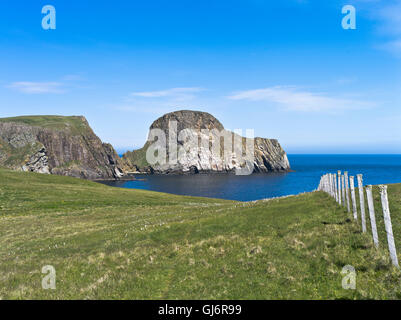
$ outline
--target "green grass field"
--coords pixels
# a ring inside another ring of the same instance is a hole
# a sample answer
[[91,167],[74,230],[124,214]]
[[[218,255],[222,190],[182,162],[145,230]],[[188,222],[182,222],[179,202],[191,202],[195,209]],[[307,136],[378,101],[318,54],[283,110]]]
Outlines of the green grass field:
[[75,134],[87,133],[88,127],[83,121],[83,117],[79,116],[67,116],[41,115],[39,116],[24,116],[5,118],[0,118],[0,122],[13,122],[20,123],[32,126],[57,130],[64,130],[68,129]]
[[[325,193],[317,192],[286,198],[248,203],[171,195],[145,191],[113,188],[92,182],[66,177],[16,172],[0,169],[0,299],[397,299],[401,297],[401,273],[390,265],[378,192],[375,188],[376,216],[381,241],[379,250],[373,246],[369,226],[367,234],[362,234],[360,224],[353,222],[350,215]],[[390,206],[397,249],[401,251],[401,185],[390,185],[389,190]],[[357,290],[346,290],[341,287],[342,269],[346,264],[354,266],[357,273]],[[43,290],[41,284],[44,275],[41,270],[47,264],[56,268],[56,290]]]

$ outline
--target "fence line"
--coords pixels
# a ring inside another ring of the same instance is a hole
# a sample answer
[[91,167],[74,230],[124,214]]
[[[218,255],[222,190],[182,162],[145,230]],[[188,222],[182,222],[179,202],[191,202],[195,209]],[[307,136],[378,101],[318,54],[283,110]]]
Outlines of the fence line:
[[[322,176],[317,190],[325,192],[331,196],[337,203],[347,209],[348,212],[351,212],[349,192],[351,194],[352,212],[355,221],[358,221],[358,214],[355,190],[355,185],[354,176],[349,176],[347,171],[342,175],[340,170],[336,173],[330,173]],[[375,213],[373,194],[373,188],[370,184],[365,189],[363,185],[363,178],[362,174],[358,174],[357,177],[360,205],[360,210],[362,226],[362,232],[366,233],[366,226],[365,203],[364,188],[366,191],[367,202],[369,213],[369,218],[371,226],[373,240],[375,247],[379,247],[379,241],[376,222]],[[381,202],[389,252],[391,260],[393,265],[399,268],[398,260],[392,226],[388,200],[387,185],[380,185]]]
[[341,200],[341,171],[338,171],[338,202],[341,206],[342,205]]

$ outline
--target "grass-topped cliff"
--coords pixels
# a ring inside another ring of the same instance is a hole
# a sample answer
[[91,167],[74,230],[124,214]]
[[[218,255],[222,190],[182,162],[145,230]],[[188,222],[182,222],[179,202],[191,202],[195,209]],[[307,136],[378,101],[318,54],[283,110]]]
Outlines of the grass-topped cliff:
[[[66,177],[0,170],[0,299],[7,299],[195,299],[201,298],[218,299],[335,299],[401,298],[400,273],[392,267],[388,257],[380,208],[376,191],[377,220],[381,243],[378,251],[374,247],[369,234],[361,234],[359,225],[350,221],[351,217],[326,194],[318,192],[286,198],[248,203],[171,195],[146,191],[114,188],[92,182]],[[401,185],[390,185],[389,189],[390,205],[397,248],[401,251]],[[341,285],[341,269],[348,264],[353,265],[357,272],[357,290],[344,290]],[[49,264],[56,268],[56,290],[43,290],[41,268]]]
[[66,116],[44,115],[39,115],[37,116],[24,116],[4,118],[0,118],[0,123],[4,123],[11,122],[24,124],[30,126],[40,127],[45,128],[59,130],[67,130],[74,133],[81,134],[88,134],[90,129],[85,118],[82,116]]
[[102,143],[93,131],[84,117],[80,116],[23,116],[10,118],[0,118],[0,166],[16,170],[29,171],[71,176],[90,179],[114,178],[119,176],[121,169],[120,159],[111,145]]

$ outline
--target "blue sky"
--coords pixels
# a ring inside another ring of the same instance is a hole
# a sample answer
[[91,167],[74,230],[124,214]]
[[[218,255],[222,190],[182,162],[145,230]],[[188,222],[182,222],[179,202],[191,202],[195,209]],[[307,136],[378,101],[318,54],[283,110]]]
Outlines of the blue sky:
[[[164,113],[180,109],[192,109],[211,112],[229,129],[254,129],[257,136],[277,138],[289,153],[401,153],[401,0],[336,1],[302,0],[269,1],[265,0],[123,1],[5,0],[0,3],[0,117],[35,114],[84,115],[101,139],[111,143],[120,151],[141,146],[145,140],[150,123]],[[356,7],[357,30],[344,30],[341,26],[342,8],[346,3]],[[56,30],[42,30],[42,7],[48,3],[56,8]]]

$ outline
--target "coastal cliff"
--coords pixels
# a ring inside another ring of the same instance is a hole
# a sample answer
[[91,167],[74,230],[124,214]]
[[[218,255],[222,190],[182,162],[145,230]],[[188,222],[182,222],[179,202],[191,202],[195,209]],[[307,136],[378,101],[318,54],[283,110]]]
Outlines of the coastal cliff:
[[22,171],[28,171],[77,177],[87,179],[116,179],[123,176],[123,163],[111,145],[103,143],[95,134],[84,117],[80,116],[65,117],[61,116],[23,116],[25,117],[4,118],[0,119],[0,166]]
[[[173,135],[173,139],[179,148],[184,146],[184,141],[179,138],[179,132],[186,132],[184,140],[193,139],[195,141],[221,141],[221,137],[229,137],[230,143],[234,141],[240,141],[239,145],[230,145],[228,154],[224,154],[224,142],[219,146],[220,150],[220,154],[213,153],[208,143],[190,149],[176,162],[169,161],[172,157],[171,151],[167,148],[166,156],[167,160],[166,163],[149,164],[146,158],[147,151],[153,142],[149,139],[141,149],[125,153],[122,158],[129,170],[133,172],[166,174],[173,173],[227,172],[231,172],[242,168],[247,165],[251,167],[249,172],[256,172],[263,173],[270,172],[289,171],[290,165],[287,156],[285,152],[277,140],[273,139],[258,138],[245,138],[224,129],[224,126],[214,117],[210,113],[187,110],[182,110],[166,114],[155,121],[150,127],[150,132],[155,129],[165,133],[167,141],[170,136],[171,123],[175,123],[178,136]],[[253,144],[254,152],[252,159],[248,164],[241,163],[241,156],[243,151],[243,147],[250,143]],[[184,131],[190,128],[190,131]]]
[[[0,166],[16,170],[70,176],[86,179],[118,179],[129,176],[130,173],[165,174],[205,173],[232,172],[245,168],[250,172],[271,172],[286,171],[291,168],[286,154],[276,139],[246,138],[225,129],[223,125],[214,117],[208,113],[188,110],[183,110],[167,114],[154,121],[149,130],[158,130],[167,136],[169,144],[171,140],[170,134],[171,123],[175,123],[176,134],[173,138],[178,150],[187,148],[184,140],[196,141],[196,146],[188,149],[179,157],[178,161],[171,161],[178,155],[167,148],[165,162],[150,164],[147,160],[147,154],[153,142],[150,138],[141,149],[125,153],[121,159],[112,146],[101,141],[93,131],[84,117],[80,116],[65,117],[61,116],[26,116],[0,119]],[[244,162],[244,148],[248,149],[252,144],[252,159]],[[213,152],[212,142],[221,141],[218,152]],[[180,136],[181,132],[185,132],[185,140]],[[198,140],[207,142],[198,145]],[[227,142],[233,143],[227,148]]]

